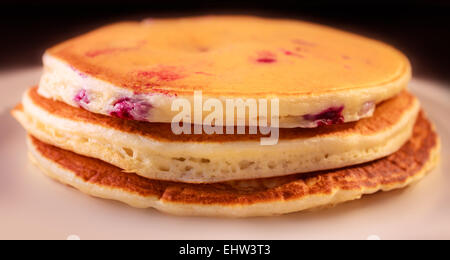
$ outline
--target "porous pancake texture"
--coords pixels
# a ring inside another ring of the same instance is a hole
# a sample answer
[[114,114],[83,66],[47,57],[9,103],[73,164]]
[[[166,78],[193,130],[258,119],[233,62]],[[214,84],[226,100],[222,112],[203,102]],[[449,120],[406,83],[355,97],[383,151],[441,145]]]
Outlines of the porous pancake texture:
[[[408,59],[401,53],[388,45],[360,36],[319,25],[298,21],[239,16],[207,16],[189,18],[148,20],[143,22],[124,22],[110,25],[69,40],[47,50],[43,58],[44,70],[39,89],[40,94],[96,113],[136,120],[155,122],[170,122],[178,112],[170,110],[172,102],[176,97],[189,99],[193,105],[193,91],[202,91],[204,98],[218,98],[224,106],[227,98],[280,99],[280,127],[312,127],[354,121],[371,115],[376,104],[397,94],[405,87],[410,78],[411,70]],[[248,121],[257,117],[248,113],[238,118]]]
[[280,129],[280,139],[277,145],[269,146],[260,146],[261,135],[176,135],[172,133],[170,125],[166,124],[132,121],[96,114],[56,101],[44,98],[37,94],[36,87],[24,94],[22,106],[18,107],[12,112],[30,134],[49,144],[87,156],[97,158],[123,169],[152,179],[167,180],[192,183],[208,183],[234,180],[270,177],[343,167],[378,159],[396,152],[411,136],[413,127],[419,108],[419,103],[416,98],[407,92],[403,92],[397,96],[379,105],[373,117],[363,119],[357,122],[324,127],[317,129]]
[[132,206],[144,208],[153,207],[164,212],[181,215],[224,216],[241,217],[274,215],[304,210],[321,206],[331,205],[360,198],[363,194],[370,194],[381,190],[386,191],[404,187],[422,178],[436,164],[439,153],[439,138],[430,123],[421,112],[414,127],[414,135],[399,151],[385,158],[359,165],[340,169],[272,178],[209,184],[187,184],[146,179],[135,174],[124,172],[118,168],[99,160],[83,156],[46,144],[31,136],[28,140],[31,157],[49,176],[93,196],[122,201]]

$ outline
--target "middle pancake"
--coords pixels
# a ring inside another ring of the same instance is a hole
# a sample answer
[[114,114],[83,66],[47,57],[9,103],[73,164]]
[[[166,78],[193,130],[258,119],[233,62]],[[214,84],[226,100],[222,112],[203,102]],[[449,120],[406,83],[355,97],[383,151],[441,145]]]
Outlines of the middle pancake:
[[413,126],[419,110],[419,101],[406,91],[378,106],[373,116],[356,122],[313,129],[280,129],[280,138],[277,145],[269,146],[260,146],[261,135],[193,135],[176,135],[172,133],[170,124],[139,122],[110,117],[93,113],[42,97],[37,94],[35,87],[25,93],[22,104],[16,107],[13,114],[30,133],[45,142],[79,154],[100,159],[123,169],[153,179],[195,183],[211,183],[231,180],[261,178],[344,167],[374,160],[394,153],[410,138]]

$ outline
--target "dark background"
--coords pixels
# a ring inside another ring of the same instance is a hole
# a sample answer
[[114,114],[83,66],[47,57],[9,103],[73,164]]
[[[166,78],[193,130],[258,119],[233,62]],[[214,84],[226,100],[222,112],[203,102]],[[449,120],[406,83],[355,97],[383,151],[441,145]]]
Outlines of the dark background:
[[121,20],[138,20],[149,17],[188,16],[206,14],[250,14],[264,16],[300,19],[328,25],[385,41],[403,51],[411,59],[414,76],[429,78],[450,83],[450,28],[450,1],[427,0],[411,1],[363,1],[327,1],[323,0],[311,1],[278,0],[266,1],[150,1],[137,1],[133,0],[123,1],[87,1],[83,0],[73,1],[34,1],[6,1],[0,3],[0,69],[13,69],[21,66],[40,65],[41,56],[45,49],[61,41],[93,29],[102,25]]

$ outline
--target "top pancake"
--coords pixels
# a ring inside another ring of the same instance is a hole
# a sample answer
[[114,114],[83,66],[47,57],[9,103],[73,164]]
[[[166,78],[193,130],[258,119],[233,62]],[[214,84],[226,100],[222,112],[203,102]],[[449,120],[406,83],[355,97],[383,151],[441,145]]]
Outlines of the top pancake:
[[283,20],[275,20],[247,17],[201,17],[195,18],[156,20],[145,22],[127,22],[110,25],[60,44],[48,50],[48,54],[61,59],[89,75],[138,92],[150,93],[160,91],[173,94],[191,94],[195,90],[202,90],[204,94],[250,97],[257,95],[308,95],[378,86],[395,81],[402,77],[409,68],[408,62],[402,54],[387,45],[355,35],[326,27],[302,22]]
[[[304,122],[302,116],[317,114],[331,106],[343,107],[343,122],[355,121],[371,115],[370,110],[363,109],[365,103],[375,104],[394,96],[404,88],[410,77],[410,66],[406,57],[394,48],[377,41],[323,26],[297,21],[234,16],[209,16],[192,18],[153,20],[142,22],[123,22],[107,26],[64,42],[48,50],[44,56],[45,72],[40,84],[40,94],[74,105],[79,106],[73,99],[81,88],[93,93],[82,107],[93,112],[112,115],[112,103],[139,95],[139,99],[145,99],[152,107],[151,112],[130,119],[154,122],[171,122],[170,101],[174,96],[191,98],[195,90],[202,91],[204,96],[218,98],[271,98],[276,97],[280,99],[280,127],[316,127],[315,122]],[[141,97],[149,94],[157,97]]]

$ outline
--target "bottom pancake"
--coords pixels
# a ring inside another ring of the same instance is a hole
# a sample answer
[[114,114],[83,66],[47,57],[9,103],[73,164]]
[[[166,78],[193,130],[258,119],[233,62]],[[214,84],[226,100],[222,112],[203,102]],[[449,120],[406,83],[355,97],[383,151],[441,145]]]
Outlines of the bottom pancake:
[[99,160],[83,156],[46,144],[31,136],[28,140],[31,158],[49,176],[93,196],[121,201],[135,207],[145,208],[152,207],[164,212],[181,215],[218,216],[242,217],[275,215],[293,212],[335,204],[360,198],[362,195],[404,187],[422,178],[436,164],[439,153],[439,139],[432,125],[421,112],[415,124],[413,136],[399,151],[385,158],[359,165],[340,169],[262,179],[247,180],[210,184],[191,184],[152,180],[141,177],[133,173],[127,173],[116,167]]

